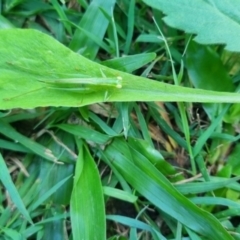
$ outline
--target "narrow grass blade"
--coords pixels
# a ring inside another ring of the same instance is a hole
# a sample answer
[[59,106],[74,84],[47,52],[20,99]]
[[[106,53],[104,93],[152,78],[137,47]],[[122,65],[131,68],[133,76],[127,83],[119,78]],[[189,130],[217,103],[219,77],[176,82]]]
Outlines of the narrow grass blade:
[[145,117],[142,113],[138,104],[134,104],[134,108],[136,112],[138,120],[140,127],[144,140],[145,140],[152,146],[154,146],[148,127]]
[[235,177],[237,178],[226,179],[228,178],[219,178],[219,179],[215,181],[211,181],[211,179],[210,178],[210,182],[191,183],[187,183],[182,185],[177,185],[175,186],[177,190],[183,194],[195,194],[212,191],[221,188],[226,187],[231,184],[236,182],[236,181],[240,179],[240,177]]
[[8,19],[1,15],[0,16],[0,27],[1,29],[14,28],[14,26]]
[[109,187],[105,187],[107,186],[103,187],[103,191],[105,195],[113,197],[119,199],[132,203],[136,202],[138,198],[138,197],[134,195],[129,193],[115,188]]
[[89,118],[96,124],[108,135],[113,136],[113,137],[118,135],[107,123],[104,119],[101,118],[97,115],[90,111],[89,112]]
[[[67,20],[67,17],[64,11],[63,6],[62,8],[57,0],[51,0],[51,2],[56,11],[61,19],[66,20]],[[63,21],[63,24],[66,29],[68,33],[68,34],[72,35],[72,32],[71,27],[67,21]]]
[[3,158],[1,154],[0,155],[0,178],[4,186],[8,192],[11,198],[11,199],[19,211],[26,219],[28,221],[31,223],[33,223],[29,214],[18,192],[18,191],[13,183],[7,167]]
[[197,156],[206,142],[210,137],[211,135],[222,120],[228,109],[229,109],[230,105],[228,104],[229,105],[225,105],[221,113],[213,120],[211,124],[206,131],[202,134],[201,135],[196,142],[193,149],[193,153],[194,157]]
[[124,156],[124,152],[120,155],[117,141],[116,141],[107,148],[107,153],[109,157],[114,156],[113,164],[131,185],[148,200],[157,207],[189,228],[213,240],[232,240],[232,237],[228,233],[221,225],[219,221],[210,214],[199,208],[185,197],[179,193],[165,177],[145,158],[141,157],[142,156],[135,151],[131,153],[133,157],[132,161]]
[[219,205],[226,206],[232,208],[240,208],[240,204],[237,202],[233,201],[229,199],[218,197],[196,197],[189,199],[196,204],[211,205]]
[[84,139],[92,141],[99,144],[104,144],[111,139],[111,137],[107,135],[103,134],[92,129],[88,128],[84,126],[76,125],[64,124],[60,124],[62,125],[58,125],[57,127],[63,130],[76,136],[79,136]]
[[30,150],[23,146],[15,142],[12,142],[0,139],[0,145],[2,149],[5,149],[19,152],[28,153],[30,152]]
[[[18,232],[15,230],[8,228],[3,228],[2,230],[5,234],[7,236],[11,239],[14,240],[22,240],[22,235]],[[5,237],[4,239],[6,239]]]
[[45,193],[38,198],[29,208],[29,209],[33,210],[35,209],[47,199],[55,192],[68,180],[73,176],[69,176],[63,179],[58,183],[50,189]]
[[1,120],[0,121],[0,133],[1,133],[7,137],[22,144],[25,147],[29,149],[34,153],[48,160],[55,162],[57,162],[57,160],[56,158],[49,149],[46,148],[39,144],[19,133],[9,124]]
[[134,15],[135,7],[135,0],[130,0],[128,12],[128,22],[127,24],[128,28],[127,32],[127,36],[125,44],[124,52],[126,55],[129,54],[131,44],[133,35],[134,27],[134,21],[135,13]]
[[[109,1],[101,0],[93,0],[88,7],[84,15],[81,19],[81,22],[79,23],[79,27],[86,30],[90,33],[102,39],[105,33],[108,26],[109,22],[105,16],[103,14],[100,9],[100,7],[104,9],[105,11],[110,13],[111,9],[114,8],[115,2],[115,0],[107,0]],[[77,52],[81,51],[81,53],[91,59],[94,59],[99,49],[99,46],[87,36],[84,33],[83,35],[81,30],[77,30],[74,35],[72,40],[70,44],[70,48]]]
[[154,53],[140,53],[142,54],[137,54],[128,56],[124,56],[120,58],[116,58],[112,59],[102,62],[102,64],[110,68],[130,73],[142,67],[148,63],[152,61],[156,58],[156,54]]
[[121,223],[122,224],[132,227],[144,230],[151,232],[152,230],[152,228],[148,225],[146,223],[139,221],[141,220],[134,219],[127,217],[115,215],[108,215],[105,217],[109,220],[110,220]]

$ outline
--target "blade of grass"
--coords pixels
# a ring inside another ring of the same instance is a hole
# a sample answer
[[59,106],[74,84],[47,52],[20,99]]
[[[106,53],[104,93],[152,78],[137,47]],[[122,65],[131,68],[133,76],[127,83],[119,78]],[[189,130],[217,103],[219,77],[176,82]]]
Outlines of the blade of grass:
[[0,178],[4,186],[8,192],[11,198],[11,199],[19,211],[26,219],[28,221],[33,224],[30,215],[25,206],[12,180],[7,167],[3,158],[1,154],[0,155]]
[[130,48],[132,41],[133,34],[134,28],[134,24],[135,8],[135,0],[130,0],[128,11],[128,17],[127,15],[128,20],[127,25],[127,35],[125,45],[124,52],[127,56],[129,54]]
[[240,177],[236,177],[234,178],[229,179],[227,178],[218,178],[217,180],[209,182],[192,183],[188,183],[179,185],[175,185],[176,189],[183,194],[196,194],[211,191],[221,188],[226,187],[231,187],[231,184],[234,183],[240,179]]
[[3,228],[2,230],[6,235],[7,236],[11,238],[9,239],[16,240],[22,240],[22,235],[18,232],[12,229],[8,228]]
[[113,197],[119,199],[132,203],[136,202],[138,198],[138,197],[134,195],[129,193],[115,188],[109,187],[105,187],[107,186],[103,187],[103,191],[105,195]]
[[63,22],[64,26],[66,29],[69,35],[70,34],[72,37],[72,30],[70,24],[65,20],[68,20],[63,8],[63,6],[62,8],[57,0],[51,0],[51,2],[56,11],[59,15],[60,18],[64,20]]
[[233,201],[232,200],[220,197],[194,197],[189,199],[196,204],[211,205],[219,205],[226,206],[230,208],[240,208],[240,203]]
[[104,61],[102,64],[108,67],[118,70],[130,73],[142,67],[148,63],[152,61],[156,58],[156,54],[154,53],[140,53],[142,54],[137,54],[128,56],[124,56],[119,58],[116,58]]
[[[107,0],[109,1],[101,0],[92,0],[86,11],[79,24],[79,27],[86,30],[90,33],[101,38],[102,40],[108,26],[109,22],[103,14],[100,9],[100,7],[104,9],[106,12],[111,13],[111,9],[114,7],[116,0]],[[94,59],[99,49],[99,46],[88,37],[79,30],[76,30],[76,31],[70,44],[69,47],[73,50],[77,52],[81,52],[83,54],[82,55],[86,56],[90,59]]]
[[232,237],[228,233],[221,225],[216,218],[215,218],[210,214],[200,209],[185,197],[179,193],[165,177],[146,159],[141,156],[141,154],[135,151],[131,154],[134,156],[134,164],[123,155],[119,154],[118,142],[114,141],[107,149],[108,156],[114,156],[113,164],[117,168],[133,187],[153,204],[165,212],[191,229],[214,240],[232,240]]
[[206,142],[211,136],[211,135],[214,131],[217,126],[218,128],[219,123],[221,122],[223,118],[230,106],[229,104],[227,105],[225,105],[221,113],[214,119],[213,119],[211,124],[201,135],[197,140],[193,148],[193,153],[194,157],[197,156]]
[[87,140],[92,141],[99,144],[104,144],[108,142],[111,138],[111,136],[104,134],[101,133],[97,131],[84,126],[76,125],[65,124],[61,124],[56,126],[61,129],[63,129],[62,130],[72,134],[75,136],[78,136],[82,138]]
[[152,228],[147,224],[139,220],[127,217],[116,215],[108,215],[105,217],[109,220],[115,221],[128,226],[140,229],[142,229],[147,231],[152,232]]
[[0,121],[0,132],[7,137],[22,144],[25,147],[30,150],[34,153],[40,156],[41,156],[47,160],[54,161],[52,162],[58,163],[56,158],[49,149],[46,148],[36,142],[35,142],[29,138],[19,133],[9,124],[1,120]]
[[[187,117],[185,109],[184,103],[180,102],[177,102],[178,108],[181,116],[182,122],[182,126],[184,130],[184,134],[186,139],[187,148],[189,153],[192,171],[193,175],[197,174],[196,173],[196,165],[193,154],[191,143],[190,134]],[[183,64],[183,62],[181,62],[181,67],[180,72],[177,76],[176,72],[170,49],[168,45],[168,43],[166,39],[158,25],[154,18],[153,17],[154,22],[157,27],[158,31],[159,31],[164,42],[166,47],[166,51],[169,57],[171,65],[173,77],[175,85],[177,85],[177,87],[182,80]]]
[[76,166],[76,172],[75,174],[73,191],[71,196],[70,209],[72,228],[73,239],[76,240],[80,239],[89,240],[93,240],[106,239],[106,234],[105,211],[103,193],[100,177],[96,166],[94,161],[89,152],[86,146],[83,146],[82,143],[78,142],[79,151],[79,155]]
[[147,124],[145,118],[142,113],[138,104],[134,104],[134,108],[136,112],[139,124],[140,124],[140,128],[144,139],[145,140],[152,146],[154,146],[152,140]]
[[111,24],[113,32],[113,37],[115,45],[115,55],[118,59],[120,55],[119,52],[119,45],[117,31],[114,18],[113,11],[113,7],[111,10],[111,15],[107,14],[109,13],[107,12],[102,8],[100,8],[105,17],[106,17]]
[[46,192],[39,197],[38,197],[37,201],[34,202],[29,208],[31,211],[35,209],[40,205],[44,203],[45,200],[49,198],[49,197],[67,181],[73,176],[71,175],[67,177],[61,180],[61,181],[51,188]]

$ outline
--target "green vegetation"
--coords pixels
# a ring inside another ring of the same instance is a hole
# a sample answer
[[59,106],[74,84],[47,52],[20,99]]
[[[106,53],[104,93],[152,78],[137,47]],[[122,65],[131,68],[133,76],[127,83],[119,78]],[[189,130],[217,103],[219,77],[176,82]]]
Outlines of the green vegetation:
[[50,239],[97,240],[194,239],[226,240],[240,239],[240,227],[239,223],[240,199],[239,131],[240,96],[238,92],[240,76],[239,53],[240,18],[237,9],[226,1],[156,0],[91,0],[66,1],[20,0],[2,0],[0,4],[0,122],[0,178],[1,182],[0,205],[0,239]]

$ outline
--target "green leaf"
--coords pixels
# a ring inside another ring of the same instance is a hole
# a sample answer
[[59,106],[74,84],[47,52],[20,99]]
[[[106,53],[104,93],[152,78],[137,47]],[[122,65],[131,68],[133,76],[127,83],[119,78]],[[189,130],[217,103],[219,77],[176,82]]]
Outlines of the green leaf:
[[89,141],[92,141],[99,144],[106,144],[111,138],[112,137],[105,134],[103,134],[95,130],[89,128],[85,126],[81,126],[66,124],[60,124],[56,126],[61,129],[63,129],[62,130],[74,135],[75,136],[80,137]]
[[205,89],[209,90],[226,91],[234,91],[234,85],[218,54],[211,48],[209,47],[202,46],[192,41],[191,42],[188,47],[187,52],[186,58],[187,66],[188,73],[193,84],[197,88]]
[[194,38],[198,43],[205,44],[226,44],[226,49],[230,51],[240,51],[240,44],[239,40],[240,36],[240,17],[238,8],[235,7],[240,5],[240,0],[210,0],[212,1],[198,0],[193,1],[191,0],[142,0],[147,4],[152,7],[163,11],[167,16],[163,18],[165,22],[172,27],[177,28],[183,30],[188,33],[196,34],[198,35]]
[[1,15],[0,16],[0,27],[1,29],[14,28],[14,25],[6,18]]
[[1,153],[0,155],[0,179],[4,186],[8,192],[11,198],[11,199],[19,211],[25,218],[27,220],[31,223],[32,223],[31,217],[30,216],[18,192],[18,191],[13,183],[7,167],[3,158],[2,157]]
[[196,204],[213,205],[221,205],[233,208],[240,208],[240,204],[237,202],[227,199],[219,197],[196,197],[189,199]]
[[64,239],[66,228],[64,221],[67,221],[61,216],[66,216],[64,207],[60,205],[56,205],[56,206],[51,207],[51,209],[47,209],[44,217],[43,223],[45,219],[45,224],[43,224],[44,229],[43,230],[43,235],[42,239],[47,239],[64,240]]
[[148,225],[143,222],[140,221],[136,219],[134,219],[127,217],[115,215],[109,215],[108,214],[107,219],[110,220],[121,223],[122,224],[132,227],[145,230],[151,232],[154,230]]
[[106,196],[110,196],[118,199],[122,199],[121,200],[133,203],[137,201],[138,197],[130,193],[114,188],[105,186],[104,188],[103,186],[103,191]]
[[34,153],[46,159],[55,163],[57,163],[57,159],[53,154],[51,150],[44,147],[38,143],[29,138],[28,138],[23,135],[19,133],[9,124],[1,120],[0,121],[0,133],[11,139],[12,139],[15,141],[17,141],[27,148],[29,149]]
[[73,191],[71,196],[71,200],[70,207],[73,238],[75,240],[82,239],[87,240],[91,240],[106,239],[106,234],[105,211],[103,193],[100,177],[96,166],[94,161],[87,148],[84,146],[79,148],[79,156],[77,160]]
[[176,190],[172,185],[149,161],[149,160],[142,156],[140,152],[136,151],[132,151],[133,160],[126,157],[124,149],[119,149],[119,139],[116,139],[106,150],[106,154],[111,160],[113,155],[114,157],[113,164],[124,177],[134,188],[154,205],[189,228],[213,240],[231,240],[233,239],[221,225],[219,221],[212,215],[196,206]]
[[2,230],[10,239],[15,240],[19,240],[23,239],[21,234],[18,232],[12,229],[8,228],[3,228]]
[[39,196],[39,197],[30,207],[31,210],[35,209],[40,205],[53,194],[61,187],[67,182],[65,181],[67,181],[72,177],[71,175],[67,177],[58,182],[56,185],[51,188],[46,192]]
[[[106,12],[110,13],[112,8],[114,8],[114,7],[116,0],[107,0],[109,1],[101,0],[93,0],[87,9],[79,24],[79,27],[102,40],[103,37],[105,33],[109,23],[108,20],[103,14],[100,9],[101,8],[105,10]],[[86,35],[85,32],[80,29],[76,31],[70,44],[70,48],[75,51],[80,52],[85,56],[86,56],[91,59],[95,58],[96,54],[97,53],[99,49],[99,45],[97,44]]]
[[[72,151],[74,151],[74,147],[75,141],[74,137],[64,132],[60,131],[56,131],[55,135],[44,134],[41,138],[39,142],[45,146],[53,152],[55,156],[58,156],[60,162],[65,164],[55,164],[45,160],[44,158],[35,157],[31,164],[31,171],[35,170],[39,172],[38,178],[40,181],[38,188],[37,201],[47,193],[53,188],[58,185],[61,181],[74,173],[75,163],[76,157]],[[62,187],[61,185],[57,191],[56,188],[54,192],[48,200],[55,204],[68,205],[70,201],[70,196],[72,191],[73,183],[72,177],[69,181],[63,181]],[[57,142],[52,137],[59,139],[64,139],[64,145],[62,146]],[[67,150],[63,147],[68,146]]]
[[175,186],[177,190],[183,194],[196,194],[205,192],[209,192],[220,188],[227,187],[232,183],[236,182],[240,177],[238,177],[234,178],[225,179],[223,178],[214,180],[209,182],[193,183],[188,183],[180,185],[177,185]]
[[113,68],[118,70],[123,71],[130,73],[142,67],[156,58],[156,54],[154,53],[141,53],[143,54],[138,54],[129,56],[125,56],[120,58],[116,58],[112,59],[102,62],[102,64],[110,68]]
[[[162,83],[111,69],[93,62],[73,52],[49,36],[34,30],[6,29],[8,30],[0,30],[0,36],[1,40],[0,45],[0,74],[0,109],[25,108],[33,108],[41,106],[81,106],[99,102],[110,101],[170,101],[203,102],[240,102],[240,95],[236,93],[228,93],[208,91],[199,89],[191,89]],[[45,84],[39,81],[39,79],[58,79],[81,74],[93,77],[102,77],[102,72],[108,77],[122,77],[122,89],[115,89],[106,91],[106,89],[91,93],[80,93],[76,91],[68,91],[46,88]]]
[[[209,90],[221,91],[225,91],[234,92],[234,85],[218,54],[209,47],[202,46],[192,41],[189,45],[187,52],[186,63],[187,61],[187,68],[190,79],[194,86],[194,87]],[[218,109],[223,105],[215,104],[203,104],[204,108],[210,118],[211,119],[218,115],[222,111]]]

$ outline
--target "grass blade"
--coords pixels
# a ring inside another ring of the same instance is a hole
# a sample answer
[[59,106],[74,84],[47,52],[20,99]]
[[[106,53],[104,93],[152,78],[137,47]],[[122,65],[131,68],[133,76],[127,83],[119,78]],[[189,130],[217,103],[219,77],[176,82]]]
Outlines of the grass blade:
[[95,163],[89,152],[85,146],[80,146],[79,152],[80,152],[77,162],[74,182],[74,186],[71,198],[70,207],[71,218],[72,226],[73,239],[76,240],[80,239],[89,240],[93,240],[106,239],[106,234],[105,211],[103,193],[102,187],[99,174],[96,167]]
[[29,214],[18,192],[12,180],[7,167],[3,158],[1,154],[0,155],[0,178],[4,186],[8,192],[11,198],[11,199],[19,211],[26,219],[28,221],[31,223],[33,223]]
[[[81,19],[81,21],[79,25],[81,28],[86,30],[90,33],[102,39],[105,33],[109,23],[108,19],[104,16],[100,9],[100,7],[104,9],[105,11],[110,13],[115,4],[115,0],[107,0],[109,1],[101,0],[96,0],[92,1],[84,15]],[[99,49],[99,46],[87,36],[84,33],[83,35],[81,30],[77,30],[74,35],[72,40],[70,44],[70,48],[75,51],[77,52],[81,51],[82,55],[86,56],[91,59],[94,59]]]
[[156,206],[189,228],[213,240],[232,240],[232,237],[228,233],[221,225],[219,221],[210,214],[202,210],[178,192],[164,176],[145,158],[140,156],[142,155],[134,150],[133,154],[135,164],[124,156],[119,153],[119,144],[116,140],[112,145],[107,148],[108,157],[114,156],[113,164],[125,178],[135,189]]

